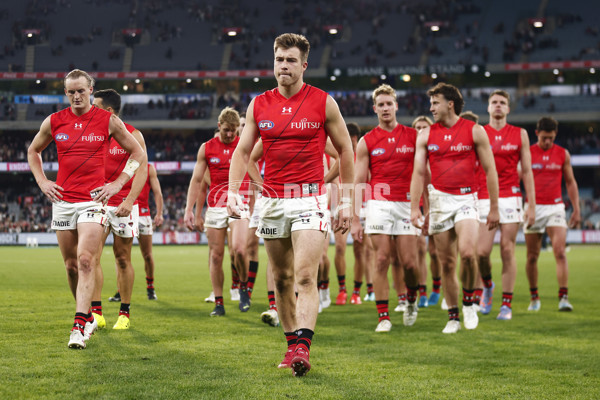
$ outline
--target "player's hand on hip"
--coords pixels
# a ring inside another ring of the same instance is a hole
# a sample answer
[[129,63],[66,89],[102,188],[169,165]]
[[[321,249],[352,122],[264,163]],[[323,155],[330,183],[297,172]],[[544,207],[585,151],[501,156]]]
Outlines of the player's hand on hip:
[[245,204],[244,206],[243,200],[240,194],[232,191],[228,191],[227,204],[227,210],[230,217],[238,219],[241,218],[242,211],[245,209]]
[[115,181],[95,189],[92,192],[96,194],[92,201],[102,202],[105,205],[109,199],[120,191],[123,186]]
[[41,184],[40,183],[40,188],[44,194],[50,201],[55,202],[62,200],[63,196],[61,192],[65,189],[59,186],[55,182],[47,180]]

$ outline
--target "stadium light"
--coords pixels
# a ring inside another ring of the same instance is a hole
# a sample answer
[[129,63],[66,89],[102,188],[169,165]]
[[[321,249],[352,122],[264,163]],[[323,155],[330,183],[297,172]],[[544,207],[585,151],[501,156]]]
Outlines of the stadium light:
[[28,33],[27,36],[28,38],[32,38],[33,37],[33,33]]
[[593,67],[592,68],[591,67],[589,71],[591,74],[595,74],[596,72],[595,68]]
[[333,75],[336,75],[334,76],[339,77],[341,74],[342,73],[340,69],[339,68],[335,68],[333,71]]
[[331,77],[330,75],[330,80],[332,81],[336,81],[337,77],[336,79],[336,76],[332,75]]
[[190,84],[192,81],[192,79],[191,78],[187,78],[186,81],[186,83]]
[[135,83],[138,84],[140,83],[140,79],[138,78],[139,79],[135,79]]
[[259,83],[259,78],[258,77],[254,77],[253,80],[253,82],[257,83],[258,81]]
[[36,84],[40,84],[42,82],[39,80],[40,79],[36,80]]
[[430,29],[432,30],[430,31],[436,32],[440,30],[440,27],[437,25],[432,25]]
[[533,24],[534,27],[537,28],[542,28],[543,26],[543,22],[541,21],[535,21]]
[[123,87],[123,91],[128,91],[129,87],[128,89],[128,85],[124,84]]
[[336,35],[338,32],[339,31],[335,28],[330,28],[329,30],[329,34],[334,35]]
[[486,77],[490,77],[491,75],[492,74],[488,71],[485,71],[484,76]]
[[431,76],[432,79],[437,79],[438,77],[439,76],[435,73],[432,73]]
[[559,70],[555,68],[554,70],[553,68],[553,74],[555,75],[559,75],[560,71]]
[[412,77],[408,74],[403,74],[401,78],[404,82],[410,82],[411,78]]
[[237,32],[232,30],[228,31],[227,35],[228,33],[228,37],[229,36],[233,37],[237,35]]

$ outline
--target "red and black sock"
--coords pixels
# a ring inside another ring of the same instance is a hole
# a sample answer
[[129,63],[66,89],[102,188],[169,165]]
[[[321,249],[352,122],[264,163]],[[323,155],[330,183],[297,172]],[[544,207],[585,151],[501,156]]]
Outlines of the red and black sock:
[[86,321],[92,323],[94,320],[94,316],[93,318],[91,307],[87,315],[86,316]]
[[87,321],[87,315],[84,313],[77,312],[75,315],[74,322],[72,330],[79,330],[83,335],[84,331],[85,325]]
[[319,289],[326,290],[329,288],[329,279],[321,281],[319,285]]
[[502,306],[506,306],[510,308],[512,308],[511,302],[512,304],[513,293],[511,292],[503,292],[502,297]]
[[103,315],[102,306],[102,302],[100,301],[92,301],[91,304],[91,311],[96,314],[99,315]]
[[297,335],[296,351],[298,348],[302,348],[308,353],[310,350],[312,340],[314,333],[311,329],[302,328],[297,330]]
[[460,321],[459,312],[459,311],[458,307],[455,307],[448,309],[448,316],[450,321],[454,320],[456,321]]
[[249,261],[249,265],[248,284],[248,291],[250,297],[255,283],[259,264],[257,261]]
[[354,281],[354,287],[353,294],[355,294],[360,295],[360,291],[362,286],[362,281]]
[[407,285],[407,291],[406,298],[409,303],[415,303],[417,298],[417,294],[419,290],[419,288],[418,286],[412,287],[408,287]]
[[[532,288],[530,288],[530,296],[532,301],[540,299],[539,298],[538,288],[536,287]],[[560,299],[560,296],[559,297]]]
[[426,285],[419,285],[418,288],[419,296],[427,296],[427,289]]
[[483,294],[483,289],[481,288],[476,288],[474,289],[473,298],[473,304],[477,304],[478,305],[480,303],[482,294]]
[[386,320],[384,319],[390,320],[389,315],[388,300],[377,300],[376,303],[377,310],[379,315],[379,321]]
[[369,294],[374,293],[374,291],[373,284],[371,283],[367,283],[367,293]]
[[298,336],[297,332],[284,332],[284,334],[286,338],[288,349],[289,351],[290,347],[292,349],[296,347]]
[[346,291],[345,276],[346,275],[338,275],[337,277],[339,286],[339,290],[340,292],[344,292]]
[[564,297],[568,297],[568,288],[566,287],[563,287],[559,288],[559,299],[562,299]]
[[491,288],[493,284],[492,279],[491,273],[490,275],[482,276],[482,280],[485,288]]
[[223,302],[223,296],[215,296],[215,305],[221,305],[221,307],[224,303]]
[[433,277],[432,280],[433,281],[432,286],[432,292],[436,293],[440,293],[441,283],[441,277]]
[[268,291],[268,297],[269,305],[269,309],[272,309],[277,310],[274,291]]
[[239,289],[242,290],[247,290],[248,288],[248,282],[239,281]]
[[398,295],[398,302],[402,302],[407,300],[407,294],[405,293],[403,293]]
[[154,289],[154,278],[152,277],[146,277],[147,289]]
[[120,307],[119,316],[124,315],[129,318],[130,314],[130,304],[126,303],[121,303]]
[[232,278],[232,282],[231,289],[239,289],[239,276],[235,267],[234,268],[233,258],[231,264]]
[[464,288],[463,289],[463,298],[462,300],[463,306],[472,306],[473,304],[474,290],[468,290]]

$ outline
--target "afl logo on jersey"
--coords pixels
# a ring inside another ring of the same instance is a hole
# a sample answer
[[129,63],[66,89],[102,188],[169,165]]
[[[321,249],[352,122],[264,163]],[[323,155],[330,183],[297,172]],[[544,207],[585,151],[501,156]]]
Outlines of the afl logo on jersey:
[[274,127],[274,123],[272,121],[268,120],[263,120],[258,123],[258,125],[259,129],[264,130],[269,130],[273,128]]
[[209,162],[212,164],[216,164],[220,163],[220,159],[216,157],[211,157],[213,158],[210,158]]
[[428,145],[428,151],[433,152],[434,152],[439,150],[439,146],[435,144],[430,144],[432,145]]
[[63,133],[59,133],[55,136],[55,140],[58,141],[63,142],[61,141],[66,141],[70,138],[69,137],[67,134]]
[[385,149],[381,148],[375,148],[371,153],[372,156],[379,156],[384,154],[385,153]]

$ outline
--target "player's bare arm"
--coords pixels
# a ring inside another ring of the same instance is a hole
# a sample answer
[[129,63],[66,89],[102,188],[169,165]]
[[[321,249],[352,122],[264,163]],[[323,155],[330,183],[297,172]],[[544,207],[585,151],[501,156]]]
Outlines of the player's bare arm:
[[[184,213],[184,222],[187,228],[194,231],[194,216],[193,209],[196,204],[202,181],[203,181],[207,166],[205,155],[205,144],[202,144],[199,149],[197,155],[197,161],[194,168],[192,178],[191,178],[186,199],[186,205]],[[200,208],[202,205],[198,205]]]
[[208,171],[207,169],[205,176],[200,185],[200,188],[196,202],[196,207],[195,211],[194,226],[195,230],[202,232],[204,231],[204,223],[203,210],[206,199],[208,193],[208,189],[210,185],[210,180]]
[[332,143],[339,155],[341,184],[340,199],[335,213],[334,228],[335,231],[341,230],[343,234],[350,229],[352,220],[352,203],[354,172],[354,154],[350,137],[345,122],[335,101],[331,96],[327,96],[325,129],[331,139]]
[[413,171],[410,188],[411,204],[411,223],[416,227],[420,229],[423,228],[422,222],[423,216],[419,206],[420,200],[423,193],[423,188],[427,179],[428,172],[427,169],[427,145],[430,129],[431,128],[427,127],[418,132],[417,136],[414,163]]
[[473,139],[475,147],[480,163],[486,174],[487,185],[490,201],[490,211],[487,218],[487,225],[489,230],[493,230],[499,226],[499,216],[498,203],[499,189],[497,171],[496,172],[494,157],[492,152],[487,134],[481,125],[476,124],[473,128]]
[[253,114],[254,100],[252,100],[248,107],[246,115],[246,122],[239,141],[233,154],[229,170],[229,186],[228,193],[227,208],[229,215],[236,217],[240,217],[241,210],[243,207],[243,203],[239,191],[240,186],[246,172],[252,150],[257,140],[259,133],[258,127]]
[[43,163],[41,153],[53,140],[51,130],[51,120],[48,116],[42,123],[39,131],[35,136],[30,145],[27,152],[28,162],[31,170],[37,183],[41,190],[48,199],[53,202],[59,202],[63,197],[62,192],[64,189],[52,181],[47,178],[43,170]]
[[163,197],[161,188],[160,183],[157,176],[157,172],[154,166],[151,164],[148,170],[149,180],[150,186],[153,193],[154,198],[156,206],[156,214],[154,218],[154,223],[156,227],[160,227],[164,221],[163,212]]
[[109,133],[126,152],[130,154],[130,157],[121,173],[116,180],[108,184],[101,188],[97,188],[98,193],[94,199],[94,201],[106,202],[111,197],[120,191],[124,184],[130,180],[140,165],[147,163],[147,156],[145,151],[135,138],[129,132],[122,121],[114,114],[110,116],[109,125]]
[[263,140],[259,139],[254,146],[251,153],[250,158],[248,165],[248,174],[251,180],[254,185],[262,187],[263,179],[260,173],[258,164],[258,160],[262,157],[263,153],[263,146],[262,141]]
[[525,129],[521,129],[521,142],[520,167],[521,172],[520,175],[524,185],[527,196],[527,201],[529,205],[525,213],[524,220],[526,228],[532,226],[535,222],[535,208],[536,202],[535,191],[535,187],[532,168],[530,146],[528,135]]
[[569,152],[565,150],[566,154],[565,159],[563,166],[563,175],[565,182],[567,193],[572,204],[573,211],[569,220],[569,227],[572,229],[577,227],[581,222],[581,216],[579,199],[578,186],[574,176],[572,167],[571,162],[571,157]]
[[[140,166],[135,173],[130,191],[126,199],[116,208],[115,215],[119,217],[124,217],[129,216],[133,207],[135,201],[141,192],[146,182],[148,174],[147,161],[139,165]],[[140,131],[136,129],[131,133],[146,153],[145,141]]]
[[351,230],[351,234],[354,240],[358,241],[360,244],[363,241],[364,231],[358,215],[363,199],[363,195],[367,189],[366,187],[369,171],[369,159],[368,150],[365,142],[362,137],[358,143],[356,149],[356,158],[354,176],[354,203],[355,207],[352,208],[353,212],[353,220]]

